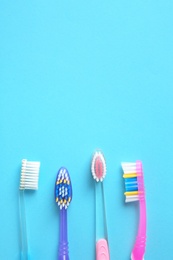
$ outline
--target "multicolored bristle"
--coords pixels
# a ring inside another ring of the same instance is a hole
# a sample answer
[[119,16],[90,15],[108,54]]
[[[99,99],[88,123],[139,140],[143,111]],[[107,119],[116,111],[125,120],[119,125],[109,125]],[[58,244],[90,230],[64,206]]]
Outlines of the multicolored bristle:
[[64,208],[67,209],[72,199],[72,187],[70,177],[68,172],[66,168],[62,167],[58,172],[56,181],[55,186],[55,200],[58,205],[60,208],[60,209]]
[[122,163],[123,173],[124,171],[123,177],[125,180],[125,190],[126,190],[124,194],[126,197],[125,203],[126,202],[128,202],[137,201],[143,197],[144,195],[143,175],[142,172],[142,163],[139,161],[135,162],[137,163]]
[[22,161],[21,173],[20,184],[19,189],[22,190],[27,190],[25,189],[32,190],[37,190],[38,188],[38,182],[40,166],[40,162],[26,161],[28,160],[24,159]]
[[100,181],[102,182],[105,177],[106,173],[106,164],[105,159],[101,151],[96,151],[94,154],[91,165],[91,170],[93,178],[98,182]]

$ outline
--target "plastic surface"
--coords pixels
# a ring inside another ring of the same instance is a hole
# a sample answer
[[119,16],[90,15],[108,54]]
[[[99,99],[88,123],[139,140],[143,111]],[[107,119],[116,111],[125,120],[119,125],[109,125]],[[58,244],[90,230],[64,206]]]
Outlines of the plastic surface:
[[108,260],[110,259],[108,245],[107,241],[105,239],[101,239],[97,241],[96,246],[96,260]]
[[60,220],[59,243],[58,256],[58,260],[69,260],[68,242],[67,223],[67,210],[64,208],[63,207],[60,211]]
[[21,251],[20,255],[20,259],[23,260],[29,260],[28,253],[28,245],[27,238],[26,221],[25,206],[24,191],[25,190],[20,190],[19,193],[19,206],[20,222],[20,251]]
[[143,260],[145,251],[146,239],[146,207],[145,194],[144,183],[142,167],[142,163],[139,161],[137,161],[136,164],[136,170],[138,177],[137,176],[138,182],[139,200],[140,212],[140,216],[138,232],[133,250],[132,249],[131,259],[136,260]]

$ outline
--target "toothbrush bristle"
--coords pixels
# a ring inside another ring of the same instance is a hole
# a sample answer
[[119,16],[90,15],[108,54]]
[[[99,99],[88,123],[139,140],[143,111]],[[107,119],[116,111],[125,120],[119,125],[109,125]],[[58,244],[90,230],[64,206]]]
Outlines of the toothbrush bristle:
[[126,196],[125,202],[127,202],[138,201],[138,200],[143,198],[144,196],[144,189],[143,178],[142,167],[142,163],[139,161],[135,162],[137,163],[122,163],[123,172],[124,172],[123,178],[125,179],[125,191],[124,195]]
[[40,162],[27,161],[25,158],[23,161],[22,159],[21,175],[20,180],[20,184],[19,189],[22,190],[28,189],[29,190],[37,190],[38,188],[39,171],[40,167]]
[[95,151],[92,161],[91,166],[91,170],[93,178],[98,182],[100,181],[102,182],[105,177],[106,173],[106,164],[105,159],[102,153],[103,152],[98,151],[96,153]]
[[67,209],[72,199],[72,187],[70,177],[68,172],[66,168],[62,167],[58,172],[56,181],[55,186],[55,200],[58,205],[60,208],[60,209],[64,208]]

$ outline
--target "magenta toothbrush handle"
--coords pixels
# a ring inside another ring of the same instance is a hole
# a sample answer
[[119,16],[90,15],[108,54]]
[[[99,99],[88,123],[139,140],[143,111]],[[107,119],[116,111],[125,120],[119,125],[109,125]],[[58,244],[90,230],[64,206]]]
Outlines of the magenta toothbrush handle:
[[69,260],[68,244],[68,240],[67,223],[67,210],[64,208],[63,207],[60,211],[60,220],[59,243],[58,256],[58,260]]
[[139,226],[138,233],[134,247],[132,252],[131,259],[134,260],[143,260],[144,258],[145,251],[146,237],[146,205],[145,200],[141,200],[140,203],[140,215]]
[[142,169],[142,163],[139,161],[137,161],[136,170],[137,168],[138,178],[138,185],[139,195],[139,199],[140,215],[138,232],[135,244],[131,255],[131,259],[134,260],[144,260],[145,249],[146,243],[146,208],[145,193],[143,176]]

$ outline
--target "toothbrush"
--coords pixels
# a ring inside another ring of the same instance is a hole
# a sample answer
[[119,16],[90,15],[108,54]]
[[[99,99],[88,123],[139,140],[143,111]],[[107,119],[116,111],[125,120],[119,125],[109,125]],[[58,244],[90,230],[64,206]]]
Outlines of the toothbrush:
[[142,166],[142,162],[140,161],[136,161],[136,163],[122,163],[123,172],[124,172],[123,178],[125,178],[125,188],[126,192],[124,193],[126,197],[125,203],[126,202],[139,201],[140,215],[139,225],[138,229],[138,233],[136,239],[131,255],[131,260],[144,260],[145,249],[146,243],[146,208],[145,193],[144,182]]
[[93,156],[92,162],[91,165],[91,169],[92,175],[95,181],[95,195],[96,215],[96,235],[95,233],[96,239],[96,260],[102,260],[100,259],[109,260],[110,258],[109,253],[108,240],[107,229],[106,212],[105,205],[104,190],[103,179],[105,178],[106,172],[106,164],[105,159],[101,151],[96,151]]
[[21,174],[20,178],[19,195],[19,204],[20,224],[20,242],[21,252],[20,256],[21,260],[28,260],[29,258],[28,247],[27,234],[26,221],[25,202],[25,190],[37,190],[38,188],[38,180],[39,176],[40,162],[27,161],[25,158],[24,160],[22,160]]
[[72,187],[71,183],[70,176],[66,168],[62,167],[61,167],[58,172],[55,184],[55,200],[58,205],[60,209],[60,217],[59,236],[59,243],[58,256],[58,260],[69,260],[68,240],[67,223],[67,209],[72,199]]

